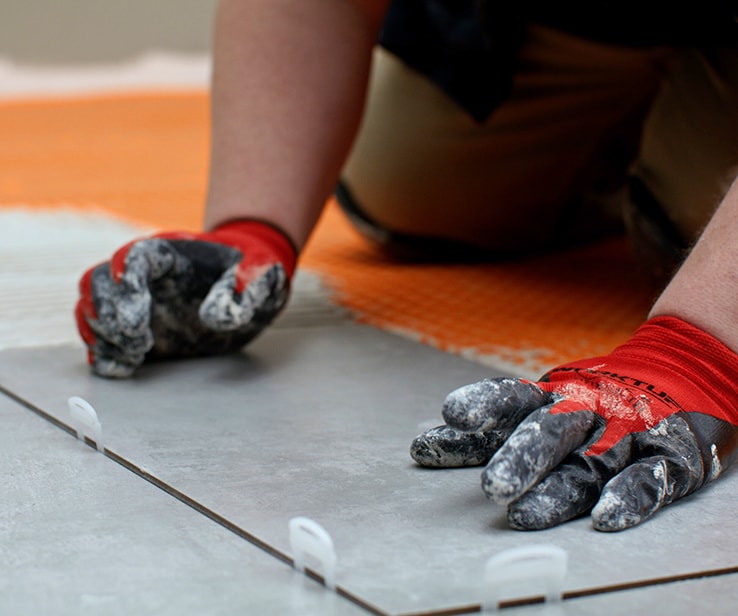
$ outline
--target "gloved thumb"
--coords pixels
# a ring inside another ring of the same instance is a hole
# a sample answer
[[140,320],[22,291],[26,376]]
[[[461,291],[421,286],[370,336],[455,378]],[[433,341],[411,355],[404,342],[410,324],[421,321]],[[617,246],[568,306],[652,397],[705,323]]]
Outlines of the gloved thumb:
[[287,278],[283,266],[279,263],[252,268],[248,278],[244,282],[244,273],[239,270],[239,264],[229,267],[213,285],[200,306],[199,316],[203,324],[214,331],[232,331],[240,328],[252,321],[258,312],[265,312],[276,314],[286,302]]

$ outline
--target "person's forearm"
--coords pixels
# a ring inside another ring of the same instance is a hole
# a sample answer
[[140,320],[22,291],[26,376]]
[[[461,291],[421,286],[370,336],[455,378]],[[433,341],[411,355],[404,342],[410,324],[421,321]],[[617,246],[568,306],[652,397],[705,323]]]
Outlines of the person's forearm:
[[670,315],[678,317],[696,326],[717,338],[738,354],[738,180],[732,186],[698,241],[681,267],[655,304],[650,316]]
[[341,0],[222,0],[217,11],[212,96],[212,144],[208,196],[204,225],[207,230],[229,219],[249,217],[264,219],[282,228],[300,248],[304,244],[335,184],[358,125],[362,111],[371,56],[387,0],[352,1]]

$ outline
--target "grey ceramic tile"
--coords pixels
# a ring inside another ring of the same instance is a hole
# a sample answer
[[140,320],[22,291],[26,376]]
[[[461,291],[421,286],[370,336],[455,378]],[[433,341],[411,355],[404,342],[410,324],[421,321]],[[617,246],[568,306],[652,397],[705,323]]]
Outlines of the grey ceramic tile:
[[48,614],[61,615],[98,614],[114,615],[147,614],[187,616],[238,614],[359,615],[367,613],[294,571],[285,564],[239,538],[28,411],[5,396],[0,396],[0,487],[0,615]]
[[733,473],[692,498],[671,507],[643,526],[620,534],[597,534],[585,518],[545,532],[521,533],[506,528],[503,509],[488,503],[480,491],[478,469],[427,471],[412,465],[407,447],[421,424],[438,417],[441,399],[454,387],[489,375],[489,369],[370,328],[348,323],[335,326],[269,331],[241,356],[148,366],[134,380],[114,382],[89,377],[80,349],[13,350],[0,355],[0,383],[50,412],[66,415],[66,397],[79,394],[95,405],[100,415],[108,447],[282,551],[289,552],[286,529],[288,518],[305,514],[323,524],[334,537],[339,557],[338,584],[389,612],[398,613],[468,606],[479,601],[485,559],[505,548],[536,543],[554,543],[570,552],[570,568],[564,586],[570,591],[738,565],[735,519],[738,480]]

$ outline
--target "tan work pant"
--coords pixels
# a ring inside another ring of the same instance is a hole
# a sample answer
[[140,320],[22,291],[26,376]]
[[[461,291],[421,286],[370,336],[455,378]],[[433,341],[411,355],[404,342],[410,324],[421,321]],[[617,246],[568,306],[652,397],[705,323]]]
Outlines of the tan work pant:
[[598,226],[605,210],[620,202],[629,172],[641,177],[686,242],[693,240],[716,206],[738,160],[738,86],[727,77],[738,75],[738,54],[727,51],[716,51],[709,62],[703,54],[661,48],[637,49],[595,43],[539,26],[530,26],[521,52],[511,95],[483,124],[473,120],[435,85],[384,50],[377,49],[363,123],[341,179],[360,211],[379,227],[401,235],[452,240],[495,251],[514,252],[537,250],[583,239]]

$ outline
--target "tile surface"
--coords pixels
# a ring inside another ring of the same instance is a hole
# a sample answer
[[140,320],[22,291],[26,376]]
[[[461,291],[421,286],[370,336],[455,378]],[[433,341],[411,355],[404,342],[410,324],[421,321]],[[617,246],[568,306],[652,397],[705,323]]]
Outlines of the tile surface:
[[2,498],[0,506],[0,614],[53,614],[58,616],[100,613],[111,615],[149,614],[166,615],[215,614],[344,615],[359,616],[366,612],[291,569],[287,565],[241,539],[25,409],[0,394],[0,458]]
[[72,316],[78,296],[78,282],[82,272],[93,265],[109,257],[117,247],[149,231],[142,226],[136,227],[97,212],[85,212],[69,208],[34,210],[18,207],[14,208],[0,207],[0,286],[4,294],[0,306],[0,349],[35,346],[50,346],[65,343],[76,343],[79,339]]
[[64,419],[68,395],[80,395],[98,408],[107,447],[284,553],[289,553],[286,524],[295,514],[313,517],[331,533],[338,551],[338,585],[391,613],[465,607],[480,602],[483,565],[488,557],[506,548],[537,543],[553,543],[569,551],[570,563],[565,590],[578,590],[738,565],[734,512],[738,503],[737,477],[732,474],[639,527],[621,534],[595,533],[585,518],[548,531],[524,534],[506,528],[503,509],[488,502],[480,492],[478,469],[429,471],[414,467],[407,452],[410,441],[423,426],[438,422],[440,403],[448,390],[491,374],[489,369],[373,329],[347,322],[334,326],[295,327],[268,332],[240,356],[146,366],[133,380],[112,382],[90,377],[79,348],[29,349],[0,353],[0,384],[43,409]]

